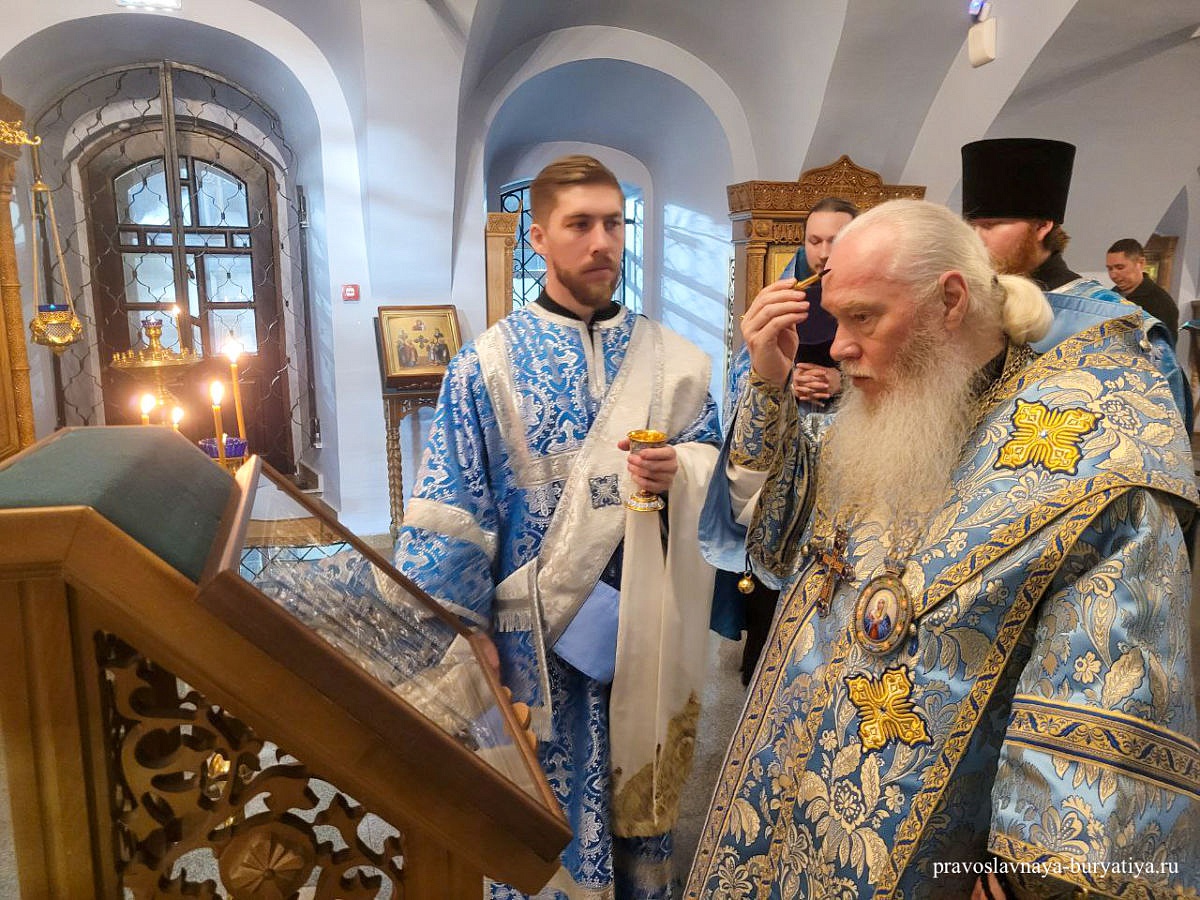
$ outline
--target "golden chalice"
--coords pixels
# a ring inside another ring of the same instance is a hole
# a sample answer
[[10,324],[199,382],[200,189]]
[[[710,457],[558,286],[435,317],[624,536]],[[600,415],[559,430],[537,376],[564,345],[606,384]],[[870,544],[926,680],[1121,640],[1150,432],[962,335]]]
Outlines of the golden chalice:
[[[661,431],[645,429],[641,429],[628,432],[627,436],[630,443],[630,453],[651,448],[664,446],[667,441],[667,435]],[[658,511],[663,509],[665,505],[661,497],[657,494],[643,489],[639,489],[625,501],[625,506],[629,509],[636,511]]]

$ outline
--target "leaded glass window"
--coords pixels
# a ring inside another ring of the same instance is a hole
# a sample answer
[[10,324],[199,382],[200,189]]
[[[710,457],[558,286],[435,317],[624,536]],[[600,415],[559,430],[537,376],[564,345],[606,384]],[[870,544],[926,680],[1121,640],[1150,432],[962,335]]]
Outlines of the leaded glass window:
[[[249,202],[245,182],[213,163],[189,157],[181,157],[179,204],[184,231],[183,245],[201,251],[185,255],[189,302],[188,316],[197,320],[204,356],[216,355],[223,343],[234,336],[250,348],[256,347]],[[143,160],[115,176],[113,184],[125,277],[124,307],[136,320],[150,310],[168,311],[176,301],[172,254],[171,215],[164,158]],[[164,326],[163,344],[179,347],[181,337],[173,321]]]

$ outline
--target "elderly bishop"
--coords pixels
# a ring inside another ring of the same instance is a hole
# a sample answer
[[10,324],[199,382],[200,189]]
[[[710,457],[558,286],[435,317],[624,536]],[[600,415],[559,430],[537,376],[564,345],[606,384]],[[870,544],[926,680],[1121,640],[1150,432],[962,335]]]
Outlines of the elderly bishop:
[[[701,533],[709,552],[731,537],[730,521],[747,523],[746,550],[759,575],[783,584],[779,609],[721,774],[688,884],[688,897],[789,898],[1076,896],[1079,892],[1122,897],[1195,896],[1200,884],[1200,764],[1188,628],[1188,561],[1183,533],[1197,502],[1187,436],[1168,385],[1147,353],[1141,315],[1114,304],[1111,317],[1082,328],[1056,322],[1057,342],[1039,354],[1028,346],[1049,334],[1052,312],[1037,286],[1016,275],[995,275],[979,237],[944,207],[907,200],[884,203],[851,222],[836,240],[823,284],[823,307],[838,320],[832,352],[848,385],[834,415],[800,416],[785,392],[806,297],[782,281],[761,291],[742,322],[753,366],[710,491]],[[848,576],[830,581],[829,547],[840,545]]]

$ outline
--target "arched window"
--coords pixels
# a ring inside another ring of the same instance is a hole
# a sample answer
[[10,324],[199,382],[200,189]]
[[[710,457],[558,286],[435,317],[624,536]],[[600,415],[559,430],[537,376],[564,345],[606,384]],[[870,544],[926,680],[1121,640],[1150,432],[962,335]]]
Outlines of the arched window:
[[[203,128],[178,127],[174,139],[177,179],[170,179],[160,131],[153,129],[105,143],[86,157],[83,168],[88,189],[95,305],[102,358],[143,344],[142,320],[152,313],[163,321],[162,345],[193,350],[204,359],[185,374],[173,392],[191,414],[186,420],[198,439],[210,430],[211,421],[202,415],[205,384],[215,379],[227,382],[231,372],[221,350],[234,339],[246,349],[240,361],[239,379],[249,445],[284,472],[294,471],[294,449],[291,445],[291,385],[277,375],[286,369],[281,295],[276,282],[272,173],[253,151],[235,139]],[[102,381],[107,422],[127,420],[131,385],[126,375],[107,366]]]
[[[307,444],[318,446],[305,250],[307,220],[301,186],[296,183],[297,160],[276,114],[260,99],[216,73],[168,61],[115,68],[76,83],[30,121],[43,138],[42,169],[58,206],[76,308],[84,325],[83,340],[52,361],[59,425],[136,423],[140,394],[165,388],[186,412],[180,430],[195,441],[214,432],[207,386],[220,378],[228,391],[231,368],[221,349],[234,337],[246,350],[239,360],[240,392],[249,447],[282,472],[294,474]],[[162,344],[170,350],[192,350],[200,361],[174,369],[156,383],[150,371],[112,365],[115,356],[147,344],[141,321],[150,316],[162,320]]]
[[[545,285],[545,263],[542,257],[534,251],[528,239],[529,227],[532,221],[529,191],[530,180],[507,186],[500,194],[501,211],[512,213],[521,211],[513,253],[513,309],[535,302]],[[625,195],[625,245],[622,264],[622,279],[615,298],[634,313],[643,312],[643,230],[644,204],[642,190],[634,185],[622,183],[621,187]]]
[[[186,315],[164,318],[163,343],[167,346],[189,346],[205,356],[217,355],[228,340],[236,339],[244,346],[257,349],[259,343],[255,319],[253,240],[246,182],[220,166],[194,157],[181,157],[180,162],[180,208],[182,223],[182,246],[188,303]],[[163,158],[158,157],[131,166],[115,177],[113,186],[125,289],[119,303],[135,334],[142,317],[175,304],[174,246]],[[178,325],[193,327],[198,334],[182,339]]]

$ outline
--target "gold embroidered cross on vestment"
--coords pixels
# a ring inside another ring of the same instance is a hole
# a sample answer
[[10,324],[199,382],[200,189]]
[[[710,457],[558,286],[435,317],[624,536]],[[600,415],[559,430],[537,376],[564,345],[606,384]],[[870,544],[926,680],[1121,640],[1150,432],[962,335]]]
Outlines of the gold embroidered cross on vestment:
[[868,674],[855,674],[845,679],[850,698],[860,714],[859,738],[865,750],[878,750],[894,739],[910,745],[930,741],[926,724],[916,711],[911,695],[914,687],[905,666],[888,668],[878,680]]
[[1074,474],[1081,456],[1082,438],[1095,427],[1100,415],[1081,408],[1052,409],[1040,402],[1027,402],[1018,398],[1012,420],[1014,431],[1009,439],[1000,449],[996,467],[1016,469],[1028,465],[1039,465],[1051,472]]

